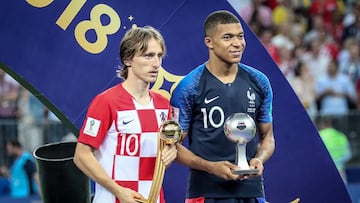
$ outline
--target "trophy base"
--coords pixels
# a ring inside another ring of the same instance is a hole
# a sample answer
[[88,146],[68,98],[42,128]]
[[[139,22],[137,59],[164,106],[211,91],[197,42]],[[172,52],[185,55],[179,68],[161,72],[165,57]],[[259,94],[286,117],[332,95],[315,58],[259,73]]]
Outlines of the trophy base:
[[255,175],[259,173],[259,170],[257,169],[248,169],[244,170],[238,169],[240,170],[232,170],[232,173],[236,175]]

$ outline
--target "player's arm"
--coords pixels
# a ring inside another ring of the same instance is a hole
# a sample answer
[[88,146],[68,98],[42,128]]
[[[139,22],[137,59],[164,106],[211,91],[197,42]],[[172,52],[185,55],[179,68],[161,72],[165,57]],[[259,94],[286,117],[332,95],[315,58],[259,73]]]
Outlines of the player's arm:
[[[177,156],[176,161],[184,165],[193,169],[204,171],[222,178],[228,180],[235,180],[239,178],[239,176],[232,173],[231,170],[236,169],[237,169],[237,166],[227,161],[222,161],[214,162],[206,160],[196,155],[180,143],[177,143]],[[185,137],[187,133],[184,133],[183,139]]]
[[[76,166],[90,178],[96,182],[101,185],[113,194],[116,198],[122,202],[131,203],[136,203],[133,197],[141,197],[140,194],[128,188],[125,188],[119,185],[110,177],[94,155],[94,152],[103,140],[108,130],[112,120],[111,117],[112,113],[109,107],[110,101],[110,97],[104,94],[102,94],[95,97],[89,106],[85,121],[80,132],[74,155],[74,162]],[[93,129],[89,130],[92,125]]]
[[275,149],[275,142],[273,132],[273,128],[272,123],[259,123],[257,127],[259,138],[259,142],[257,148],[257,152],[255,158],[251,159],[250,162],[250,166],[251,168],[255,168],[259,170],[259,174],[257,175],[261,175],[263,172],[264,167],[263,165],[272,155]]
[[132,203],[137,203],[134,198],[135,197],[140,198],[144,198],[140,194],[134,191],[124,187],[122,187],[115,182],[115,181],[111,179],[97,160],[93,153],[95,149],[89,145],[78,142],[75,150],[74,161],[75,165],[89,177],[93,180],[107,189],[115,195],[121,202]]

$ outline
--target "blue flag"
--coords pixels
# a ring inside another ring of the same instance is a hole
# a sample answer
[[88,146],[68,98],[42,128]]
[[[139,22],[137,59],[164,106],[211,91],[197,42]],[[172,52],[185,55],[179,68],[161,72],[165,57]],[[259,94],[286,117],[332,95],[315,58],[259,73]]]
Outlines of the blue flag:
[[[76,134],[81,126],[89,103],[96,94],[120,82],[116,75],[116,71],[120,63],[118,53],[120,41],[125,32],[135,26],[150,25],[160,30],[165,39],[168,52],[158,79],[151,88],[168,97],[181,78],[195,67],[207,60],[208,52],[203,40],[203,23],[208,14],[216,10],[224,9],[237,13],[229,2],[224,0],[208,1],[164,0],[151,0],[122,1],[96,0],[91,1],[81,0],[60,1],[48,0],[27,0],[25,1],[2,1],[0,8],[0,67],[28,89],[61,119]],[[273,110],[276,147],[274,155],[265,165],[265,189],[267,201],[275,203],[298,202],[351,202],[345,186],[319,136],[315,127],[285,78],[279,70],[258,39],[246,24],[242,21],[247,45],[242,62],[260,70],[268,76],[272,84],[274,95]],[[167,170],[164,185],[166,200],[171,203],[184,202],[188,169],[175,163]]]

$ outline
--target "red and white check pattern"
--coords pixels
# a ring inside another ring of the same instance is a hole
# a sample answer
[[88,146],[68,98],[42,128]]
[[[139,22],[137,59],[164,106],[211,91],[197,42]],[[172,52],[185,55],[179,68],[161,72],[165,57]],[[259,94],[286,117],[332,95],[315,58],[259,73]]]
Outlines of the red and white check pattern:
[[[121,186],[130,188],[141,193],[144,197],[148,197],[152,182],[156,158],[157,148],[157,133],[160,126],[164,120],[168,119],[170,107],[168,100],[161,96],[152,92],[151,94],[152,100],[148,105],[140,105],[119,85],[112,88],[96,97],[90,106],[87,114],[87,118],[80,132],[79,141],[83,143],[89,144],[98,149],[95,154],[100,163],[111,178],[112,177]],[[96,185],[95,203],[111,202],[118,203],[113,195],[99,185]],[[162,192],[159,197],[158,203],[165,202]]]

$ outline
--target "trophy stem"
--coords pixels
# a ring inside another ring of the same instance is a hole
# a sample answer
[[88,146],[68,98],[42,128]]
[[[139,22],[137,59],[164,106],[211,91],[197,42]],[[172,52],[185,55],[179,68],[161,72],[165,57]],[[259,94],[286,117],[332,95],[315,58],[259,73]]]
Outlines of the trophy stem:
[[247,161],[246,154],[246,143],[237,142],[236,147],[236,165],[240,167],[241,170],[245,170],[250,169]]
[[157,138],[157,153],[154,171],[152,182],[148,198],[135,198],[137,202],[142,203],[156,203],[159,197],[164,179],[164,175],[166,167],[162,161],[161,156],[164,149],[167,144],[174,144],[178,142],[181,138],[182,132],[181,126],[177,122],[173,120],[167,120],[162,123],[159,129],[159,132]]
[[162,161],[161,158],[161,153],[163,149],[165,146],[165,142],[159,138],[158,140],[158,144],[159,146],[157,152],[157,156],[155,168],[154,172],[153,181],[150,191],[150,193],[148,201],[150,203],[156,203],[160,192],[164,177],[165,170],[165,166]]
[[158,142],[157,155],[152,183],[149,194],[149,197],[146,199],[141,199],[135,198],[137,202],[142,203],[156,203],[161,189],[164,177],[165,170],[166,168],[161,159],[161,153],[164,148],[166,143],[158,137]]

